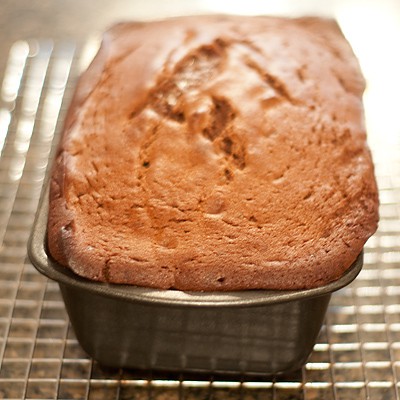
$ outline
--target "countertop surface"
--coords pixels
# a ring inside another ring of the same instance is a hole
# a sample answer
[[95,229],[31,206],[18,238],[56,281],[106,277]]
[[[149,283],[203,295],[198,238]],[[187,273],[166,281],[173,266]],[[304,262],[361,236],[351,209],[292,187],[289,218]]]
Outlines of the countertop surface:
[[[400,90],[400,1],[270,1],[204,1],[68,0],[1,0],[0,5],[0,240],[0,399],[305,399],[400,399],[400,125],[398,117],[398,94]],[[309,360],[302,370],[283,377],[240,377],[204,376],[104,368],[87,356],[80,346],[70,325],[58,286],[38,273],[28,261],[26,247],[49,162],[76,79],[95,51],[102,31],[115,22],[133,19],[146,20],[178,15],[208,13],[265,14],[294,15],[315,14],[335,17],[352,45],[368,82],[364,100],[368,138],[375,163],[381,201],[379,230],[366,244],[364,267],[358,278],[349,286],[333,295],[322,330]]]

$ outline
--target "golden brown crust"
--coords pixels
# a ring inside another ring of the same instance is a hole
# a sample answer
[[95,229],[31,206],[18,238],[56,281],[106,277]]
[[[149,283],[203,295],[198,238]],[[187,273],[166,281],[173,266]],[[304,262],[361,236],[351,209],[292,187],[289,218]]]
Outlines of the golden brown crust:
[[81,78],[65,126],[51,181],[48,244],[53,257],[79,274],[95,280],[186,290],[236,290],[261,288],[290,289],[320,286],[340,277],[360,253],[365,242],[376,230],[378,218],[378,198],[371,157],[366,144],[361,97],[364,89],[364,82],[357,61],[335,22],[318,18],[298,18],[204,16],[180,18],[139,24],[118,24],[106,34],[100,51],[89,69]]

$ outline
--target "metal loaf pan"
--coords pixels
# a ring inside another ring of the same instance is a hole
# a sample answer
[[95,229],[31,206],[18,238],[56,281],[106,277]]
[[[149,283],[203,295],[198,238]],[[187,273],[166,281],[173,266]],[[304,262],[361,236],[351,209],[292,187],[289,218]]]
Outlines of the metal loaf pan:
[[40,204],[29,243],[29,257],[39,272],[58,282],[71,322],[82,348],[92,357],[105,366],[188,372],[248,374],[279,374],[299,369],[306,361],[313,348],[324,319],[331,293],[347,285],[358,275],[363,263],[362,252],[347,272],[338,280],[325,286],[309,290],[285,291],[272,291],[260,290],[236,292],[185,292],[173,290],[159,290],[132,286],[97,283],[79,277],[66,268],[56,263],[46,252],[46,232],[48,203],[46,190]]

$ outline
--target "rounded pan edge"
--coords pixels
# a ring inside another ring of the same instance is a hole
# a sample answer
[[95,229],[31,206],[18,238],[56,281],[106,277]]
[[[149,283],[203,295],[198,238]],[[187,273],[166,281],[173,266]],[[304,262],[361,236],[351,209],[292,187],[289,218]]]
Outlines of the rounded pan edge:
[[232,292],[187,292],[176,290],[164,290],[125,285],[111,284],[94,282],[78,276],[68,269],[55,262],[46,252],[46,238],[48,203],[48,189],[47,186],[42,195],[28,244],[28,255],[32,263],[38,271],[54,281],[102,296],[111,297],[119,300],[166,306],[191,307],[246,307],[280,303],[327,295],[351,283],[360,272],[363,264],[363,253],[362,251],[350,268],[339,279],[324,286],[311,289],[286,291],[270,290],[251,290]]

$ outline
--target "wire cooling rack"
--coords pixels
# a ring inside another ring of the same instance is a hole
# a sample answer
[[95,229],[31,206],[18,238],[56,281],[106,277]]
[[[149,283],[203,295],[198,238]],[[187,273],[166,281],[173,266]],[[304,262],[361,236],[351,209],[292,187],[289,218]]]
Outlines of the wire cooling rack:
[[227,400],[334,399],[400,399],[400,215],[400,124],[396,139],[391,138],[390,145],[381,138],[372,140],[371,145],[375,160],[381,200],[381,221],[379,231],[367,244],[365,251],[365,266],[358,278],[349,286],[333,295],[325,322],[309,361],[302,370],[285,377],[250,380],[246,378],[236,380],[222,377],[167,374],[103,368],[89,358],[80,347],[69,324],[58,286],[37,273],[27,259],[26,246],[46,172],[58,130],[58,121],[62,121],[77,76],[81,52],[71,42],[33,41],[19,41],[11,47],[1,89],[0,112],[0,399],[146,399],[168,400],[221,399]]

